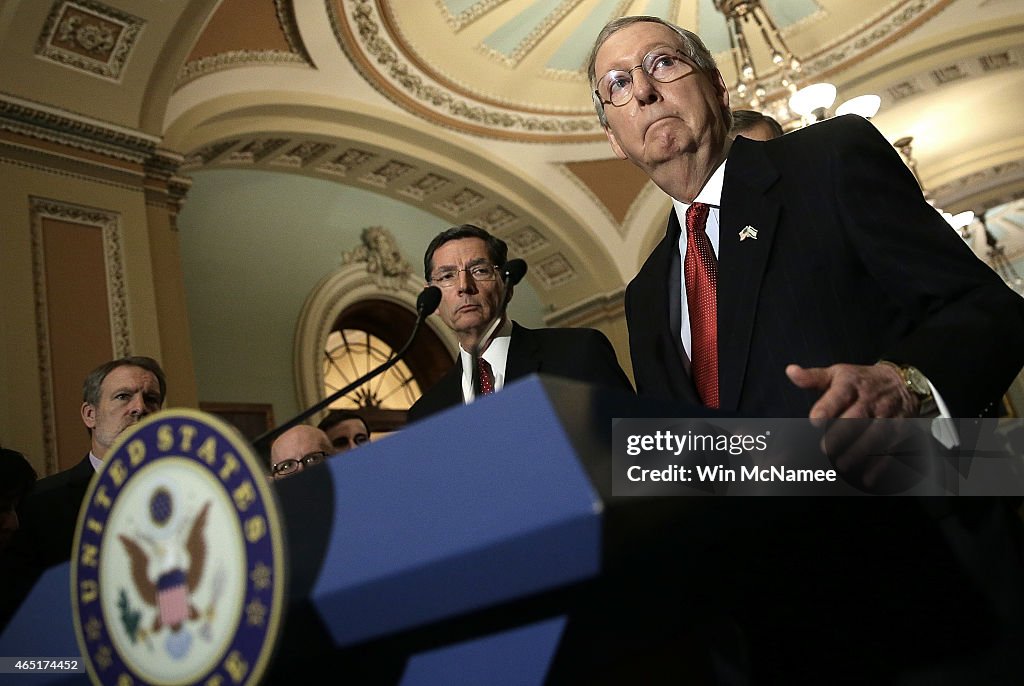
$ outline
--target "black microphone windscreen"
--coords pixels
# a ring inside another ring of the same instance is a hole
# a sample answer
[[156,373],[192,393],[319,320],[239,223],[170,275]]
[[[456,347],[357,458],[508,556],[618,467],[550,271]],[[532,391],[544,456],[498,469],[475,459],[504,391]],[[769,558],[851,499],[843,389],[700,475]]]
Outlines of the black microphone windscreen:
[[417,310],[421,316],[425,318],[434,312],[440,304],[442,297],[441,289],[436,286],[427,286],[419,295],[417,299]]
[[515,285],[519,283],[525,275],[527,271],[527,263],[522,259],[517,259],[508,260],[503,270],[503,275],[504,279],[508,285]]

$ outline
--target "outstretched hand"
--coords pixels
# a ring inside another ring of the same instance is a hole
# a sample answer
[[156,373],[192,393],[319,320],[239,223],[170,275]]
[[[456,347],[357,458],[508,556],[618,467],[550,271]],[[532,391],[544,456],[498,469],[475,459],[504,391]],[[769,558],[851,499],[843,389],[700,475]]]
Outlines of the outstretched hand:
[[[809,419],[825,428],[821,443],[822,450],[849,482],[870,492],[896,492],[914,485],[928,469],[926,445],[913,424],[885,420],[917,416],[920,402],[907,388],[899,372],[887,364],[865,365],[839,364],[821,368],[804,368],[794,364],[787,366],[785,371],[790,380],[800,388],[821,391],[822,395],[809,411]],[[861,421],[832,421],[837,419]]]
[[795,364],[786,366],[786,373],[790,380],[800,388],[820,390],[822,395],[809,411],[810,419],[859,418],[893,418],[918,416],[919,400],[907,388],[897,370],[886,364],[865,365],[837,364],[826,367],[803,368]]

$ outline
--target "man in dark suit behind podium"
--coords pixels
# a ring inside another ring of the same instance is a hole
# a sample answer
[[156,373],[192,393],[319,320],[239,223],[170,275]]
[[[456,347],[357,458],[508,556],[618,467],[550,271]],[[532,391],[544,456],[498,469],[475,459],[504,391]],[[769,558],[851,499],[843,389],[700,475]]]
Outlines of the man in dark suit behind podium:
[[[424,264],[427,283],[441,288],[442,300],[438,310],[439,316],[456,335],[460,344],[460,355],[452,369],[410,408],[409,419],[415,421],[447,408],[473,399],[471,351],[499,315],[506,287],[500,274],[507,261],[507,244],[480,228],[469,224],[447,229],[432,240],[425,253]],[[508,382],[533,373],[544,373],[632,392],[632,386],[617,361],[613,347],[603,333],[587,328],[528,329],[504,317],[497,329],[481,346],[482,379],[485,393],[499,390]]]
[[80,507],[91,481],[114,441],[124,430],[162,408],[166,392],[165,375],[158,362],[150,357],[130,356],[104,363],[90,372],[83,383],[82,420],[90,435],[91,445],[89,453],[74,467],[40,480],[19,507],[20,527],[10,551],[10,558],[4,561],[5,593],[11,592],[15,602],[6,601],[0,611],[0,624],[5,620],[3,616],[31,586],[42,571],[69,559]]
[[[925,201],[916,180],[894,150],[870,123],[856,116],[838,117],[766,142],[730,138],[729,91],[709,52],[696,35],[654,17],[628,17],[610,22],[597,37],[588,68],[595,106],[614,154],[641,168],[673,201],[665,235],[626,290],[626,312],[635,380],[639,395],[756,417],[866,418],[991,415],[1024,361],[1024,303],[979,259]],[[1020,524],[1001,503],[894,498],[756,502],[728,499],[708,504],[705,526],[724,512],[749,511],[748,524],[704,560],[720,565],[722,584],[750,652],[751,674],[756,683],[889,683],[945,659],[967,666],[1002,637],[1021,631]],[[1013,579],[995,591],[983,577]],[[983,536],[1000,543],[984,551]]]

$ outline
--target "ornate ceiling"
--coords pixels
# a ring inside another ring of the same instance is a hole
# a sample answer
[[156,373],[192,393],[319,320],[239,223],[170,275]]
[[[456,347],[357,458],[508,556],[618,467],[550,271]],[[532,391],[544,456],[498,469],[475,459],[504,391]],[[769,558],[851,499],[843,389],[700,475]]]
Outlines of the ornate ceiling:
[[[735,82],[724,21],[710,0],[190,0],[178,3],[120,0],[68,0],[0,3],[5,68],[0,76],[0,109],[10,131],[22,125],[46,132],[50,116],[136,148],[159,148],[184,159],[184,172],[208,168],[261,168],[322,178],[374,191],[456,223],[470,221],[491,227],[531,260],[530,282],[560,321],[572,321],[580,311],[611,307],[663,228],[667,200],[629,165],[612,157],[591,109],[584,69],[594,35],[607,20],[625,14],[654,14],[672,19],[700,33],[717,56],[727,83]],[[793,52],[804,62],[804,82],[827,78],[839,87],[838,102],[869,91],[882,96],[882,108],[873,121],[890,141],[911,134],[922,181],[944,209],[981,211],[1024,194],[1024,119],[1019,115],[1024,84],[1024,9],[1018,0],[764,0]],[[770,63],[764,49],[754,42],[757,67]]]

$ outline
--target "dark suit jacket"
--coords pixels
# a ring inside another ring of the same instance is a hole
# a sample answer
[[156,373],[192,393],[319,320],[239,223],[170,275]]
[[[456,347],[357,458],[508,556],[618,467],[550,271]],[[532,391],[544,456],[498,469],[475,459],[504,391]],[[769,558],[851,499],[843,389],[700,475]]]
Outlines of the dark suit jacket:
[[[505,384],[537,372],[633,392],[633,388],[618,362],[611,344],[603,333],[594,329],[580,328],[564,328],[528,329],[513,322],[506,369]],[[463,403],[461,354],[451,370],[410,408],[408,417],[410,422]]]
[[[805,417],[818,394],[797,389],[783,373],[787,363],[824,367],[836,363],[871,364],[882,359],[916,366],[932,381],[956,418],[989,415],[1024,362],[1024,301],[1008,289],[924,200],[917,183],[894,149],[868,121],[856,116],[843,116],[764,143],[737,138],[729,154],[721,201],[717,306],[721,409],[749,416]],[[639,395],[697,402],[679,339],[679,224],[673,211],[666,235],[626,290],[626,311],[635,381]],[[739,233],[748,225],[758,230],[756,239],[740,240]]]
[[10,547],[0,559],[0,627],[3,626],[45,569],[70,559],[71,551],[79,510],[95,472],[87,455],[76,466],[40,480],[22,501],[18,509],[19,529]]
[[[721,200],[717,300],[721,410],[754,417],[806,417],[819,394],[798,389],[785,375],[785,365],[871,364],[881,359],[915,365],[931,379],[956,418],[990,414],[1019,369],[1024,355],[1024,304],[923,199],[918,183],[890,144],[864,119],[850,115],[823,122],[765,143],[736,138],[728,157]],[[709,503],[703,514],[710,522],[733,516],[747,523],[712,553],[695,548],[691,553],[707,563],[733,605],[728,611],[746,636],[755,683],[879,683],[925,664],[963,659],[999,633],[995,612],[1021,619],[1020,524],[1013,511],[987,499],[954,499],[872,498],[724,499]],[[640,396],[698,403],[679,338],[679,223],[672,211],[666,235],[626,290],[626,311],[635,381]],[[998,587],[969,578],[971,569],[985,569],[990,578],[1014,579]],[[740,240],[739,233],[748,225],[758,230],[756,239]],[[983,556],[984,540],[1000,542]]]
[[30,553],[32,561],[40,567],[45,568],[69,559],[80,507],[95,472],[87,454],[78,464],[71,468],[40,480],[19,507],[20,524],[18,537],[26,540],[19,545],[19,550],[26,550]]

